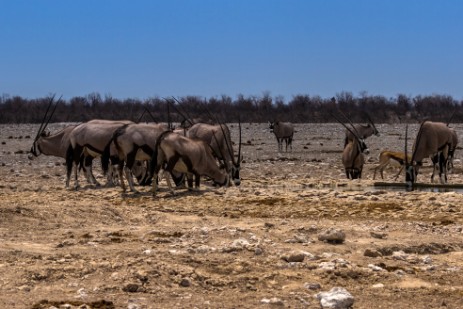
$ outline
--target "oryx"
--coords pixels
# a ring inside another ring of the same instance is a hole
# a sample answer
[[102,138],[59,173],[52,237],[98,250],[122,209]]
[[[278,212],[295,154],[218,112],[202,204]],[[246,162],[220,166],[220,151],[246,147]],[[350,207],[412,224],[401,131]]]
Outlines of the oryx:
[[[125,120],[118,121],[104,120],[93,120],[76,126],[70,133],[70,143],[66,155],[67,172],[66,187],[69,187],[70,178],[73,166],[75,171],[75,188],[78,189],[77,164],[81,156],[90,157],[101,157],[103,173],[108,176],[108,183],[112,183],[111,173],[107,174],[108,170],[111,153],[111,143],[113,134],[116,129],[126,124],[132,123],[131,121]],[[114,149],[112,153],[116,153]],[[113,160],[117,159],[113,156]],[[89,171],[87,168],[87,174]]]
[[225,168],[229,175],[231,181],[237,186],[239,186],[241,182],[240,176],[241,150],[241,123],[239,123],[239,140],[238,155],[236,159],[235,157],[229,127],[225,124],[212,125],[203,123],[196,123],[190,127],[190,129],[186,132],[186,136],[190,138],[202,140],[211,146],[213,152],[219,160],[224,160]]
[[[368,115],[368,121],[370,121],[366,124],[351,124],[353,127],[356,133],[361,139],[365,139],[373,135],[379,136],[380,134],[370,117]],[[344,148],[351,140],[352,142],[355,138],[354,134],[349,130],[346,129],[345,135],[345,139]],[[348,119],[347,116],[346,119]]]
[[446,166],[448,157],[449,150],[452,146],[454,138],[451,129],[444,123],[438,122],[424,121],[420,126],[418,133],[413,146],[412,159],[406,162],[406,181],[411,187],[416,181],[420,166],[422,166],[422,160],[427,157],[433,158],[437,155],[439,159],[439,175],[441,183],[447,183],[447,170]]
[[[45,131],[52,117],[61,98],[56,103],[50,114],[48,114],[53,103],[54,95],[50,100],[50,101],[32,145],[29,158],[37,157],[42,154],[60,157],[66,159],[66,153],[70,143],[70,133],[77,125],[70,125],[53,134]],[[91,165],[88,173],[87,173],[83,157],[82,155],[79,162],[81,167],[86,171],[86,175],[88,183],[96,183],[96,180],[91,170]]]
[[342,155],[342,162],[345,169],[346,175],[348,179],[357,179],[361,178],[362,174],[363,166],[365,162],[364,154],[369,154],[369,150],[363,139],[357,131],[354,125],[349,121],[353,129],[350,128],[336,117],[334,114],[331,115],[351,133],[354,139],[349,141],[345,146]]
[[[200,180],[200,176],[208,176],[217,184],[221,186],[228,186],[229,176],[227,172],[219,168],[217,162],[212,153],[211,147],[203,141],[191,139],[169,131],[166,131],[160,135],[156,143],[156,147],[151,162],[151,172],[155,180],[161,168],[168,172],[174,171],[188,174],[188,183],[190,190],[192,187],[192,176],[195,176],[195,187],[199,190]],[[155,195],[157,190],[157,182],[153,180],[153,195]],[[165,177],[171,193],[174,194],[169,178]]]
[[277,121],[273,122],[268,122],[269,127],[270,131],[274,133],[277,140],[278,146],[278,151],[283,151],[283,141],[285,141],[286,147],[286,152],[288,151],[288,147],[289,145],[291,152],[292,150],[292,144],[294,132],[294,126],[292,123],[288,122],[282,122]]
[[[383,174],[384,169],[389,165],[391,160],[397,161],[401,166],[398,172],[395,177],[396,181],[398,177],[402,171],[406,162],[405,155],[403,152],[397,152],[386,150],[384,150],[380,153],[379,158],[379,163],[374,169],[374,175],[373,179],[375,179],[378,168],[382,179],[384,179]],[[411,155],[408,155],[408,161],[411,161]]]
[[354,140],[348,142],[343,151],[342,158],[342,162],[344,166],[347,178],[352,179],[362,178],[362,172],[365,161],[364,154],[369,154],[369,150],[363,139],[354,135]]
[[[166,126],[162,124],[128,124],[118,128],[114,132],[113,137],[113,141],[118,154],[119,162],[119,166],[118,171],[120,179],[120,185],[124,192],[127,190],[123,180],[123,169],[125,172],[126,177],[131,191],[136,192],[133,182],[132,173],[132,168],[134,167],[135,161],[146,161],[151,160],[157,140],[161,133],[167,130]],[[153,182],[157,182],[155,178]]]
[[446,171],[446,172],[450,172],[453,168],[453,165],[454,153],[458,144],[458,137],[456,132],[453,128],[449,128],[450,131],[452,135],[451,136],[451,141],[448,146],[447,158],[445,158],[444,153],[445,152],[441,151],[437,154],[430,158],[433,164],[433,171],[431,177],[431,182],[434,182],[434,179],[436,168],[440,166],[440,164],[443,164]]
[[[44,132],[42,132],[34,142],[30,152],[33,156],[37,157],[42,154],[60,157],[66,159],[67,148],[68,149],[70,145],[70,132],[78,125],[69,125],[59,131],[52,134]],[[79,163],[84,170],[87,181],[92,184],[98,184],[93,174],[91,167],[91,163],[86,165],[84,161],[85,160],[84,156],[81,156]],[[87,168],[89,170],[87,173]]]

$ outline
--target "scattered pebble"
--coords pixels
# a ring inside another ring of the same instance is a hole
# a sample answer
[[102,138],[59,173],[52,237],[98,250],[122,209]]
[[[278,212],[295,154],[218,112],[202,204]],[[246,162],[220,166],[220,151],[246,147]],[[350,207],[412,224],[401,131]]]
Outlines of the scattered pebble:
[[337,243],[335,244],[343,243],[345,240],[346,235],[345,234],[343,230],[336,228],[332,227],[322,232],[318,235],[318,240],[323,241],[330,243]]

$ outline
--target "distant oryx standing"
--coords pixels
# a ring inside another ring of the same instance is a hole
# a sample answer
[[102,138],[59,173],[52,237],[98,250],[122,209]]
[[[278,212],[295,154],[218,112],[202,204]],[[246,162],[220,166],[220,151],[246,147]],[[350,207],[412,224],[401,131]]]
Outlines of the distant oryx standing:
[[290,148],[292,152],[292,143],[294,132],[294,126],[292,123],[288,122],[281,122],[277,121],[275,122],[269,122],[269,129],[274,133],[278,143],[278,151],[282,151],[283,147],[282,145],[283,141],[285,141],[286,147],[286,153],[288,150],[288,145]]
[[[172,132],[166,131],[160,135],[156,143],[156,147],[151,162],[151,173],[154,179],[156,179],[161,168],[168,172],[174,171],[187,174],[188,178],[188,185],[191,190],[192,184],[192,176],[195,176],[195,187],[199,190],[200,180],[200,176],[208,176],[217,184],[221,186],[228,186],[229,177],[227,173],[218,167],[216,160],[212,153],[211,147],[206,143],[200,140],[194,140]],[[171,193],[174,193],[169,178],[165,177]],[[155,196],[157,189],[157,182],[153,180],[153,193]]]
[[411,161],[406,161],[406,181],[409,185],[413,185],[416,181],[420,166],[422,166],[422,160],[427,157],[432,157],[438,156],[439,166],[439,174],[440,180],[443,184],[447,182],[447,170],[446,166],[448,158],[449,149],[453,147],[454,135],[449,127],[444,123],[438,122],[424,121],[421,125],[414,143]]
[[186,136],[193,139],[198,139],[203,141],[210,145],[217,158],[224,161],[225,167],[231,179],[236,186],[239,186],[241,181],[240,176],[241,148],[241,124],[239,124],[239,140],[238,157],[235,158],[229,127],[225,124],[212,125],[203,123],[196,123],[186,132]]
[[70,145],[67,151],[66,157],[67,173],[66,187],[69,187],[70,178],[73,166],[75,171],[75,188],[79,188],[77,173],[77,165],[82,155],[86,156],[97,157],[101,156],[103,173],[108,176],[108,183],[112,182],[111,173],[107,174],[108,170],[111,152],[110,147],[114,131],[125,124],[133,123],[130,121],[93,120],[88,122],[80,124],[70,132]]
[[[160,124],[130,124],[119,127],[114,131],[113,140],[118,153],[119,163],[118,171],[120,179],[120,185],[124,192],[127,190],[123,180],[123,170],[124,170],[131,192],[136,192],[133,182],[132,171],[136,160],[139,161],[146,161],[152,158],[157,140],[161,134],[167,130],[167,126]],[[156,178],[152,180],[156,183]]]
[[354,140],[349,142],[345,147],[343,151],[342,158],[342,162],[344,166],[347,178],[354,179],[361,178],[362,174],[363,166],[365,162],[364,154],[369,154],[369,150],[365,143],[363,139],[354,135]]
[[[374,124],[368,116],[369,120],[369,123],[365,124],[352,124],[352,127],[353,125],[355,131],[359,138],[364,139],[365,139],[373,135],[379,136],[380,135]],[[355,136],[354,135],[351,131],[346,129],[346,134],[344,146],[345,147],[349,142],[354,140]]]
[[347,143],[344,148],[342,155],[342,162],[345,169],[346,175],[348,179],[357,179],[361,178],[362,174],[363,166],[365,162],[364,153],[368,155],[369,150],[363,139],[357,131],[354,125],[349,121],[353,129],[350,128],[336,117],[333,113],[332,115],[339,123],[345,127],[347,131],[351,133],[354,138]]

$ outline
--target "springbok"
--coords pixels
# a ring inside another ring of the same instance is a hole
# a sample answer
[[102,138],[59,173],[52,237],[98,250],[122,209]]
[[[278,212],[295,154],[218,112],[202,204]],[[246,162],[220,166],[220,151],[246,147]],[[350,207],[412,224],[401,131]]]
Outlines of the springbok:
[[283,151],[283,141],[285,141],[286,148],[286,152],[288,151],[288,147],[289,145],[291,152],[292,150],[292,144],[294,132],[294,126],[292,123],[288,122],[282,122],[277,121],[273,122],[268,122],[269,127],[270,131],[274,133],[277,140],[278,146],[278,151]]
[[[187,174],[188,178],[188,183],[189,189],[192,189],[192,179],[195,175],[195,188],[199,190],[200,182],[200,176],[207,176],[213,180],[215,184],[222,186],[228,186],[229,174],[218,167],[217,162],[212,153],[211,147],[203,141],[199,140],[194,140],[172,132],[166,131],[160,135],[156,143],[156,147],[152,157],[151,166],[151,173],[154,179],[157,179],[159,172],[162,168],[169,173],[174,171]],[[154,196],[156,194],[158,185],[156,181],[153,181],[153,187],[152,191]],[[173,188],[168,177],[166,177],[166,181],[172,194],[174,194]]]
[[216,155],[219,160],[223,160],[226,169],[229,174],[231,181],[237,186],[239,186],[241,182],[240,176],[241,150],[241,123],[239,123],[239,141],[238,156],[235,160],[235,157],[229,127],[225,124],[212,125],[203,123],[196,123],[186,132],[186,136],[193,139],[198,139],[203,141],[210,145],[214,154]]
[[[374,175],[373,180],[375,180],[377,170],[379,170],[382,179],[384,179],[383,172],[386,167],[390,164],[391,160],[397,161],[401,166],[399,171],[396,175],[394,179],[397,180],[398,177],[402,171],[406,162],[405,155],[403,152],[395,152],[387,150],[384,150],[380,153],[379,158],[379,163],[374,169]],[[408,155],[408,161],[411,161],[411,155]]]
[[414,143],[412,156],[411,160],[406,162],[406,181],[409,186],[412,186],[416,182],[420,167],[424,158],[429,157],[433,158],[437,155],[439,159],[439,175],[441,183],[443,184],[447,182],[447,170],[446,166],[448,158],[448,153],[454,138],[451,129],[444,123],[438,122],[424,121],[421,125]]
[[[131,121],[121,120],[122,121],[100,120],[93,120],[88,122],[80,124],[70,132],[70,143],[66,155],[67,172],[66,187],[69,187],[70,178],[73,167],[75,172],[75,190],[79,187],[78,181],[77,166],[82,154],[86,157],[101,157],[102,167],[104,175],[107,175],[108,184],[112,182],[112,173],[108,173],[109,163],[111,155],[111,152],[115,153],[115,149],[111,150],[111,143],[114,131],[124,125],[132,123]],[[115,164],[118,162],[114,161],[111,163]],[[113,160],[117,159],[113,155]],[[88,162],[87,158],[84,162]],[[89,173],[88,168],[86,173]]]
[[123,170],[124,170],[131,192],[136,192],[133,182],[132,171],[136,161],[146,161],[151,160],[157,140],[162,133],[168,129],[164,124],[128,124],[115,129],[113,136],[113,141],[118,154],[119,162],[118,172],[119,174],[121,187],[124,192],[127,190],[123,180]]

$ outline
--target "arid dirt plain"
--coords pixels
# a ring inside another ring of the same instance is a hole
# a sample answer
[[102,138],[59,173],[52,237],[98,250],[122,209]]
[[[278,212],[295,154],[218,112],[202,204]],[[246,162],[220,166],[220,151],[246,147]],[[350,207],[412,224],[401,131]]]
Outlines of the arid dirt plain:
[[[242,124],[243,144],[242,182],[241,187],[215,188],[205,181],[198,193],[181,189],[172,197],[163,181],[160,185],[160,193],[154,199],[148,187],[138,187],[140,194],[122,194],[119,187],[90,187],[81,174],[82,187],[79,191],[65,189],[65,168],[63,159],[43,155],[30,161],[27,155],[39,125],[0,125],[0,308],[320,308],[316,294],[334,287],[345,287],[355,299],[354,308],[463,308],[463,194],[459,192],[412,192],[373,190],[373,170],[381,149],[403,150],[404,125],[378,124],[381,136],[366,140],[371,151],[361,181],[347,181],[341,163],[344,129],[338,124],[297,124],[292,152],[278,154],[276,140],[265,124]],[[318,240],[318,235],[330,228],[342,229],[346,236],[344,243],[333,244]],[[449,177],[449,183],[463,183],[462,152],[460,147],[456,151],[455,170]],[[419,176],[419,182],[429,182],[431,170],[427,161]],[[105,183],[100,171],[99,161],[94,161],[94,171],[100,182]],[[386,181],[391,182],[397,166],[385,170]],[[233,140],[238,141],[237,124],[231,126]],[[50,132],[61,128],[66,124],[50,124]],[[409,134],[414,137],[418,126],[413,125]],[[456,125],[457,130],[462,137],[463,126]]]

